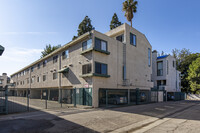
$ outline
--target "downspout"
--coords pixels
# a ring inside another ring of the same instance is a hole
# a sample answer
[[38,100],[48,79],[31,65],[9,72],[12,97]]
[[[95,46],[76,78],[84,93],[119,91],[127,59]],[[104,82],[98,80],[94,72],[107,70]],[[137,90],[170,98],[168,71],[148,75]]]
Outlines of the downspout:
[[[58,82],[59,96],[59,101],[61,104],[61,108],[62,106],[62,96],[61,83],[61,73],[58,73]],[[61,70],[61,53],[58,57],[58,70]]]
[[29,77],[30,75],[29,82],[29,89],[27,91],[27,109],[29,112],[29,94],[28,93],[30,89],[31,91],[31,68],[30,70]]

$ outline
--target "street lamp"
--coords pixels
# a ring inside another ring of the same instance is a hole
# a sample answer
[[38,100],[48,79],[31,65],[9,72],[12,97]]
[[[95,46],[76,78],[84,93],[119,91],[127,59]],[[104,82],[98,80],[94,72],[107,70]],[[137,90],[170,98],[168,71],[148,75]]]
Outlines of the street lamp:
[[0,57],[4,51],[4,47],[0,45]]

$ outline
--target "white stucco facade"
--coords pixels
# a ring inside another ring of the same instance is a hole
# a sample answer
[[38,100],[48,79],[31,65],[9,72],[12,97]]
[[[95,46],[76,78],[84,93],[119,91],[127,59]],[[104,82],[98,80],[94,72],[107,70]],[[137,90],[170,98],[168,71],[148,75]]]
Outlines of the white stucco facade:
[[180,74],[181,74],[176,68],[176,62],[175,58],[170,55],[159,56],[158,58],[157,54],[157,51],[153,51],[152,56],[152,80],[154,83],[154,87],[159,88],[160,90],[164,89],[168,92],[181,92],[181,79]]

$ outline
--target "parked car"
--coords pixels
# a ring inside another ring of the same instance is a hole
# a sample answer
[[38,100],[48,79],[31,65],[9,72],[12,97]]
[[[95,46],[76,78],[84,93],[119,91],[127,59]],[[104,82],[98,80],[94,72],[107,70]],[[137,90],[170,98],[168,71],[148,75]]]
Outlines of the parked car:
[[140,95],[140,100],[141,102],[145,102],[146,100],[146,94],[143,92],[141,92]]
[[168,94],[167,97],[167,98],[168,101],[172,101],[176,98],[172,95]]

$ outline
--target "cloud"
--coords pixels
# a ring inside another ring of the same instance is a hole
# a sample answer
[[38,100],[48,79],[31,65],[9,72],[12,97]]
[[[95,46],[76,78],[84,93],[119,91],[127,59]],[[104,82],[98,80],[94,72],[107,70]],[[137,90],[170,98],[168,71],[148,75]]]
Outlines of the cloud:
[[15,54],[19,55],[18,56],[22,55],[23,56],[28,56],[41,53],[42,49],[34,49],[20,48],[16,48],[16,50],[15,48],[13,52],[13,50],[9,51],[12,52],[10,53],[15,52]]
[[57,32],[0,32],[0,35],[39,35],[52,34],[57,34]]
[[7,48],[6,48],[2,56],[0,56],[0,73],[2,73],[7,72],[5,73],[11,74],[30,64],[35,61],[39,59],[40,59],[42,49],[37,49],[25,48],[13,47],[9,47]]

